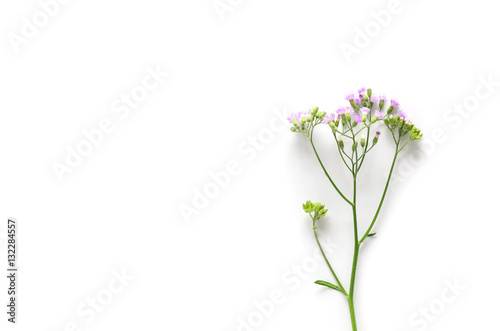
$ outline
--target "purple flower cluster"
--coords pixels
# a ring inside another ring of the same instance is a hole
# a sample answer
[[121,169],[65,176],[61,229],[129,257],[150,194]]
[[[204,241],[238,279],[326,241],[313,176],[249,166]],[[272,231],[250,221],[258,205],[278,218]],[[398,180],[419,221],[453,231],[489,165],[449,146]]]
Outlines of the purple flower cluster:
[[310,115],[311,114],[311,110],[304,112],[294,113],[289,115],[287,119],[291,124],[294,118],[297,122],[300,122],[301,117],[304,116],[306,117]]
[[[323,112],[322,119],[322,123],[325,124],[338,121],[343,115],[349,115],[357,123],[362,123],[364,117],[365,121],[372,110],[366,106],[362,106],[361,99],[367,91],[366,87],[358,90],[359,97],[354,93],[347,93],[345,99],[351,103],[351,106],[341,107],[334,112],[326,115]],[[294,119],[299,123],[300,123],[302,117],[306,118],[311,115],[311,110],[305,112],[300,112],[289,115],[288,120],[292,124]],[[379,106],[379,102],[388,100],[384,94],[381,94],[377,96],[372,95],[369,99],[373,105]],[[371,123],[373,123],[377,120],[384,119],[383,109],[374,109],[373,117],[371,117]],[[407,118],[407,113],[402,109],[398,109],[398,116],[406,121]],[[399,102],[394,99],[390,99],[390,108],[396,108],[400,106]],[[314,115],[316,115],[317,110],[316,108]],[[362,104],[366,105],[365,100]],[[377,136],[381,134],[378,131]]]

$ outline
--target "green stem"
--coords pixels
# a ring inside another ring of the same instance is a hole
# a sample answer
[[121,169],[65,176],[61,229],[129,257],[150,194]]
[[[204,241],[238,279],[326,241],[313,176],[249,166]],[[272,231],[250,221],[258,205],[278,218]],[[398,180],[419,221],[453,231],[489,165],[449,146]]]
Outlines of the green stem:
[[351,317],[351,321],[352,329],[353,331],[357,331],[357,327],[355,313],[354,303],[352,297],[349,297],[348,302],[350,315]]
[[361,158],[361,161],[358,167],[357,168],[358,173],[365,159],[365,157],[368,151],[368,148],[370,136],[370,126],[367,126],[367,130],[366,145],[365,145],[363,154]]
[[330,182],[338,193],[348,204],[352,206],[353,205],[352,202],[347,199],[343,193],[342,195],[342,193],[333,181],[329,175],[320,158],[318,154],[312,139],[313,131],[312,129],[311,132],[309,140],[313,148],[315,154],[325,174],[329,180]]
[[349,170],[351,173],[352,171],[352,170],[347,163],[343,155],[344,153],[349,159],[349,157],[340,147],[338,143],[338,141],[337,137],[335,133],[333,133],[334,138],[336,142],[337,148],[342,159],[345,165]]
[[373,227],[377,219],[384,201],[389,185],[390,181],[398,155],[400,151],[399,149],[398,151],[399,145],[399,141],[397,141],[396,146],[396,150],[390,170],[386,183],[383,194],[382,196],[375,215],[369,227],[362,238],[361,239],[359,243],[361,244],[366,238],[369,234]]
[[399,149],[397,153],[399,154],[399,151],[400,153],[402,149],[408,144],[411,139],[409,138],[405,144]]
[[315,228],[314,230],[314,234],[319,248],[331,272],[338,284],[345,296],[347,297],[348,295],[340,281],[330,264],[323,250],[317,235],[317,232]]
[[356,272],[359,250],[359,246],[358,231],[357,222],[356,199],[356,186],[357,188],[356,179],[356,175],[357,174],[353,173],[353,199],[352,210],[353,214],[354,236],[354,249],[352,269],[348,301],[352,327],[353,331],[357,331],[354,303],[354,292]]

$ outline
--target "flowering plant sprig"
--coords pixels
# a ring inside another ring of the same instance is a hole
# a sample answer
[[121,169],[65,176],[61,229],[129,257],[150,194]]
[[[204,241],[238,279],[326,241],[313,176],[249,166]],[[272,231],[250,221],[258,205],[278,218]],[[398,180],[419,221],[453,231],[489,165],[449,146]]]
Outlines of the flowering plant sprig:
[[[394,98],[388,103],[385,95],[374,96],[371,89],[361,88],[357,94],[353,93],[347,94],[345,99],[349,102],[349,106],[339,108],[335,113],[328,114],[321,111],[316,107],[307,112],[291,114],[289,120],[292,125],[290,130],[301,134],[307,137],[323,171],[335,190],[346,203],[352,208],[354,236],[354,252],[349,287],[346,289],[335,272],[323,250],[317,234],[316,222],[326,214],[327,210],[323,204],[307,201],[303,206],[304,211],[312,218],[315,239],[336,283],[319,280],[315,283],[341,292],[347,300],[351,319],[352,330],[357,331],[354,303],[355,280],[360,247],[368,237],[373,237],[376,233],[371,232],[377,220],[386,195],[397,158],[405,146],[411,141],[420,139],[423,134],[408,118],[406,113]],[[379,126],[385,124],[395,145],[391,167],[387,179],[378,207],[368,228],[363,232],[359,232],[357,210],[357,178],[367,155],[376,145],[382,132],[377,130],[371,139],[375,126]],[[348,198],[334,182],[324,165],[313,142],[314,129],[321,124],[327,124],[331,130],[336,143],[338,152],[344,164],[352,175],[353,185],[352,197]],[[385,105],[389,106],[384,110]]]

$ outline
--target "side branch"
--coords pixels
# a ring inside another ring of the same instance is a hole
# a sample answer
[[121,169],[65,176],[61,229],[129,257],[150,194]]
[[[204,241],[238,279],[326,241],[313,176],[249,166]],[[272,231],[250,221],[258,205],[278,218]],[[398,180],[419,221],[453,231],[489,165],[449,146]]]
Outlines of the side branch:
[[329,180],[330,182],[338,193],[348,204],[352,206],[353,204],[339,189],[335,183],[334,183],[323,164],[318,154],[312,139],[312,131],[309,139],[312,146],[315,154],[325,174]]
[[361,239],[359,243],[361,244],[366,238],[369,234],[373,227],[377,219],[384,201],[389,185],[390,181],[398,155],[400,150],[398,150],[399,146],[399,140],[396,145],[396,150],[391,167],[383,193],[375,215],[369,227],[362,238]]
[[314,229],[314,233],[316,240],[317,243],[324,258],[324,259],[328,266],[337,283],[344,294],[347,298],[349,296],[333,269],[328,260],[323,250],[317,235],[316,229]]

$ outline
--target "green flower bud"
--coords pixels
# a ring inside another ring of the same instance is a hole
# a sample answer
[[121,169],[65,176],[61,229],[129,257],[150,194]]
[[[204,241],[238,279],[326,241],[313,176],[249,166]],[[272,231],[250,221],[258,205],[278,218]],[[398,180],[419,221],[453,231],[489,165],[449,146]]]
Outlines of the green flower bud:
[[372,145],[375,145],[377,143],[381,133],[378,131],[377,131],[374,138],[373,137]]
[[320,211],[316,212],[318,213],[316,214],[318,219],[325,216],[328,211],[328,209],[324,209],[324,205],[321,207],[323,207]]
[[344,125],[346,125],[347,121],[347,116],[344,114],[342,114],[341,118],[343,126]]
[[389,116],[390,125],[392,126],[396,126],[397,124],[397,118],[396,118],[392,115]]
[[299,129],[299,124],[295,118],[293,120],[292,118],[292,123],[296,129]]
[[362,121],[363,123],[366,122],[367,118],[367,114],[363,114],[362,117]]
[[416,140],[420,139],[423,135],[419,129],[415,127],[413,127],[410,133],[410,139],[412,140]]
[[311,115],[314,116],[318,113],[319,108],[318,107],[314,107],[311,111]]
[[303,209],[306,213],[310,213],[313,212],[314,208],[314,206],[310,200],[309,200],[304,204],[303,205]]
[[355,142],[353,143],[352,150],[355,151],[356,151],[358,144],[358,138],[355,138]]
[[362,135],[361,138],[361,143],[360,141],[361,147],[365,147],[366,143],[366,140],[364,135]]
[[312,114],[311,116],[310,114],[309,117],[308,115],[306,119],[307,121],[308,122],[312,122],[313,118]]
[[305,116],[301,116],[300,121],[301,128],[304,129],[306,121],[306,120]]
[[408,132],[410,130],[409,127],[411,122],[409,120],[405,120],[403,126],[403,130],[404,132]]
[[329,121],[328,124],[334,132],[338,129],[337,128],[334,123],[333,121]]
[[394,108],[392,105],[388,108],[387,113],[388,114],[390,114]]
[[378,117],[377,116],[373,116],[371,120],[371,124],[375,123],[378,119]]
[[382,100],[382,98],[379,102],[379,108],[382,112],[383,109],[383,105],[384,107],[385,100]]
[[296,132],[298,130],[294,127],[290,127],[290,129],[292,132]]
[[369,88],[368,87],[367,92],[368,97],[371,97],[372,95],[372,90],[373,89]]
[[350,101],[350,105],[355,109],[358,107],[356,103],[355,103],[353,99],[350,99],[352,100],[348,100]]
[[339,135],[338,138],[338,145],[341,150],[345,149],[344,148],[344,144],[342,136]]

